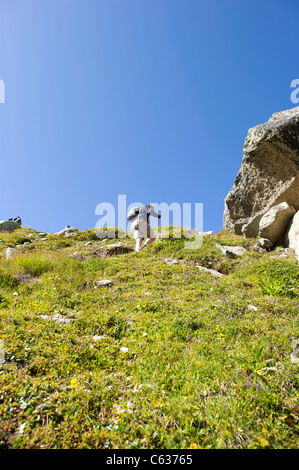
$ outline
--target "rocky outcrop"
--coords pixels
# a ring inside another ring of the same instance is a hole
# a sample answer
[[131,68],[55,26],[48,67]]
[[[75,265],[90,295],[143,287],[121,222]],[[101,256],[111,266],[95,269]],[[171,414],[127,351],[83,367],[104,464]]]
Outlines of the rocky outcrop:
[[242,234],[247,237],[257,237],[260,230],[260,222],[262,218],[272,207],[285,202],[296,210],[299,211],[299,106],[295,108],[273,114],[267,122],[250,129],[244,143],[242,164],[233,186],[225,200],[225,208],[223,216],[223,222],[224,228],[237,234]]
[[0,221],[0,232],[4,231],[11,232],[18,228],[20,228],[20,226],[17,222],[13,221]]

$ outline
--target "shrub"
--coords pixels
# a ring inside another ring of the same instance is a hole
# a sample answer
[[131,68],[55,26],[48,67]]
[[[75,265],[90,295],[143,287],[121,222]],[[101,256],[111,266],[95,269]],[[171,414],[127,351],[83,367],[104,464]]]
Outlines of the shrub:
[[50,259],[44,258],[39,257],[35,255],[27,255],[29,256],[20,257],[16,258],[15,263],[22,271],[25,274],[29,274],[33,276],[38,276],[54,268],[54,264]]

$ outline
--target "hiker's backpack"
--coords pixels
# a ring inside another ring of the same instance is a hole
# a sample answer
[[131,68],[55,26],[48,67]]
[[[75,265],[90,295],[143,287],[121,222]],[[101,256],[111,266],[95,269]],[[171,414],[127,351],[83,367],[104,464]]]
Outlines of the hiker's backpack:
[[131,223],[139,214],[139,209],[141,208],[137,207],[133,207],[133,209],[132,207],[128,213],[127,217],[127,221],[128,219]]

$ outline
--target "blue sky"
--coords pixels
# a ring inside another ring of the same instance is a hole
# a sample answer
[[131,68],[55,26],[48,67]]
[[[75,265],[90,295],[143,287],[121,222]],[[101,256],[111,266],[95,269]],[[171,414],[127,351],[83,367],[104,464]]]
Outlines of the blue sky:
[[298,58],[298,28],[299,4],[297,0],[6,0],[0,0],[0,79],[5,83],[5,103],[0,105],[0,147],[1,169],[0,198],[0,220],[20,215],[24,225],[52,233],[70,225],[82,230],[95,227],[99,217],[94,211],[99,203],[108,202],[117,206],[118,195],[126,195],[128,205],[134,202],[203,203],[203,230],[221,231],[225,197],[231,188],[241,164],[243,144],[249,128],[266,121],[274,112],[295,107],[290,98],[292,80],[299,79]]

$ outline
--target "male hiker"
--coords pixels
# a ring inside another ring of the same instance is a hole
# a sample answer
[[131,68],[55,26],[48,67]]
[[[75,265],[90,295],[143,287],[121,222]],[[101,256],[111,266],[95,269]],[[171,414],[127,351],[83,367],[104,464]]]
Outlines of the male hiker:
[[[136,240],[135,252],[139,252],[143,248],[148,245],[155,241],[155,235],[151,228],[149,224],[149,219],[150,215],[155,216],[153,217],[161,218],[161,214],[156,213],[152,204],[148,204],[141,207],[134,208],[129,212],[127,220],[131,220],[131,230]],[[144,245],[141,244],[146,237]]]

